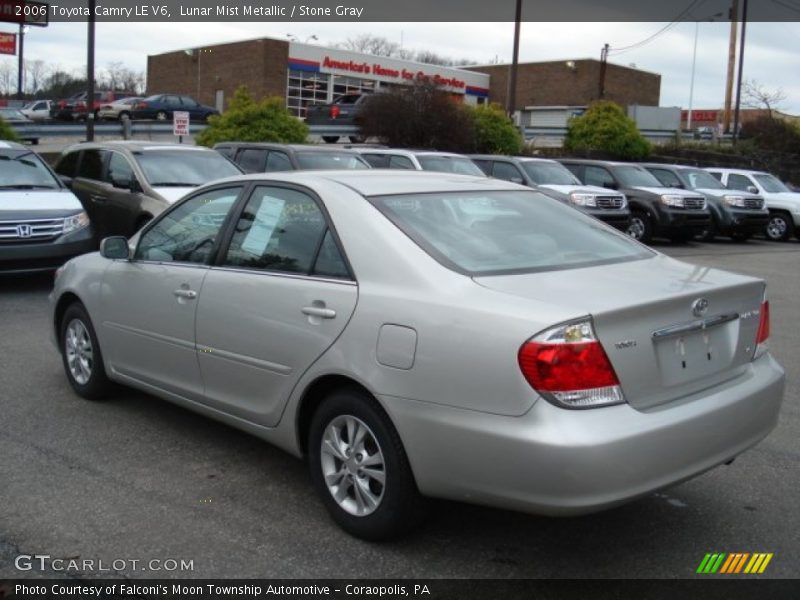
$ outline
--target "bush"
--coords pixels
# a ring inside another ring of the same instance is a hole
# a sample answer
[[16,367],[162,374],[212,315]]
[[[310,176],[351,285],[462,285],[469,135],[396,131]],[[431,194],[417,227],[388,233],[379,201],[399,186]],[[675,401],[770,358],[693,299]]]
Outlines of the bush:
[[429,148],[443,151],[470,152],[475,150],[475,125],[469,108],[453,100],[451,96],[430,82],[419,82],[394,92],[374,94],[364,105],[359,116],[359,123],[362,135],[369,137],[377,137],[392,146],[415,148]]
[[0,117],[0,139],[10,141],[20,141],[16,133],[13,129],[5,120]]
[[768,116],[762,116],[743,125],[740,137],[742,141],[751,142],[755,148],[777,152],[784,152],[794,154],[800,154],[800,131],[791,123],[787,121]]
[[523,140],[519,131],[502,107],[496,104],[477,106],[473,111],[473,115],[476,139],[475,144],[477,152],[496,154],[518,154],[522,151]]
[[244,86],[240,86],[236,91],[228,109],[223,114],[209,117],[207,128],[195,137],[197,144],[211,147],[218,142],[233,141],[297,143],[304,143],[308,135],[308,127],[289,112],[286,108],[284,99],[280,97],[265,98],[257,103]]
[[650,144],[639,132],[634,121],[627,117],[620,106],[610,101],[598,101],[591,104],[584,115],[570,119],[564,145],[565,149],[572,152],[583,152],[593,150],[609,153],[617,158],[633,160],[646,157],[650,151]]

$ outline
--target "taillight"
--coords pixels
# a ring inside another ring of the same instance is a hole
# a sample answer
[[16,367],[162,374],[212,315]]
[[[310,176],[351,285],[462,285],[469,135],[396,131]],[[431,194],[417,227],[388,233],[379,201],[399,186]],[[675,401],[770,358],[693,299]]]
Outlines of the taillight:
[[334,119],[338,117],[340,113],[340,107],[337,105],[332,105],[330,108],[330,118]]
[[759,325],[756,340],[756,349],[754,355],[754,359],[760,357],[768,351],[768,347],[767,343],[770,333],[770,320],[769,301],[765,299],[761,303],[759,318]]
[[569,408],[589,408],[621,403],[625,401],[617,376],[601,344],[596,338],[590,319],[555,327],[537,335],[521,346],[518,355],[519,366],[526,380],[540,394],[557,405]]

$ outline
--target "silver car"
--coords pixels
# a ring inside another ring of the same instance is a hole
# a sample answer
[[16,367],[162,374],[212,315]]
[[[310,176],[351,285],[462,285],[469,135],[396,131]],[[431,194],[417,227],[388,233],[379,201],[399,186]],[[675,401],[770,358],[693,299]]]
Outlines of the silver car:
[[784,372],[768,352],[769,312],[763,280],[682,263],[653,251],[594,219],[537,192],[498,179],[423,172],[381,171],[286,172],[235,177],[201,187],[160,215],[129,241],[120,237],[104,239],[100,252],[72,259],[58,272],[52,297],[52,329],[70,384],[81,397],[106,398],[112,382],[128,385],[233,425],[308,460],[313,482],[334,519],[350,533],[374,540],[409,530],[424,511],[423,497],[438,497],[546,514],[579,514],[614,506],[728,462],[766,436],[776,424],[784,388]]

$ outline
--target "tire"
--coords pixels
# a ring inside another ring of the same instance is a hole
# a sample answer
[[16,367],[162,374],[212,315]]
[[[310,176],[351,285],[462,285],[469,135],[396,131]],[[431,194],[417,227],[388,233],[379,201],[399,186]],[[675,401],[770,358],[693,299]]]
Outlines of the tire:
[[640,211],[632,211],[630,224],[627,231],[628,235],[643,243],[649,243],[652,239],[652,224],[649,216],[646,212]]
[[155,119],[159,121],[166,121],[168,116],[166,112],[164,111],[158,111],[156,114]]
[[780,211],[770,213],[770,220],[765,229],[765,234],[768,240],[775,241],[787,241],[794,233],[794,224],[791,216],[787,213]]
[[92,323],[83,305],[77,302],[67,307],[59,327],[60,348],[65,372],[71,386],[78,395],[87,400],[101,400],[107,397],[112,387],[111,383],[106,374],[101,351]]
[[[424,501],[419,493],[405,452],[398,434],[388,417],[374,399],[358,389],[346,388],[332,392],[319,406],[312,418],[308,442],[308,460],[312,481],[334,521],[351,535],[373,541],[388,539],[407,533],[417,525],[424,513]],[[352,437],[361,437],[361,442],[354,447],[349,443]],[[359,467],[360,460],[369,467]],[[339,500],[335,495],[341,493]]]
[[340,136],[322,136],[323,141],[327,143],[337,143],[339,140]]
[[349,139],[351,143],[363,143],[366,141],[366,137],[362,135],[350,135]]
[[709,223],[708,227],[695,236],[697,240],[704,242],[713,242],[716,238],[718,231],[717,227],[713,219]]

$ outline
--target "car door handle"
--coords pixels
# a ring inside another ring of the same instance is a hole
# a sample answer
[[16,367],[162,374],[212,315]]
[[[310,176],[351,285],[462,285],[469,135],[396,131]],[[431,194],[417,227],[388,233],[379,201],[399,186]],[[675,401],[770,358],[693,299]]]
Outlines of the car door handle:
[[322,307],[314,306],[306,306],[301,309],[302,313],[309,316],[314,316],[322,318],[329,319],[335,318],[336,312],[332,309]]
[[178,289],[173,292],[176,297],[190,299],[195,299],[197,296],[197,292],[193,290],[183,289]]
[[90,194],[90,199],[94,202],[98,203],[102,203],[106,201],[106,197],[102,195],[94,194]]

